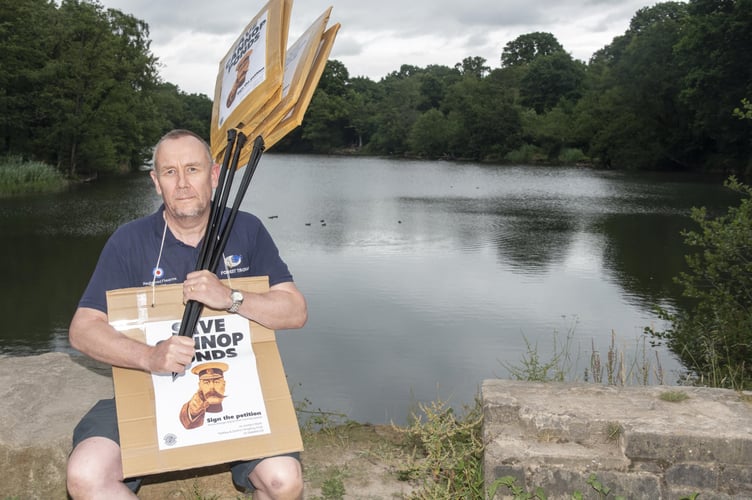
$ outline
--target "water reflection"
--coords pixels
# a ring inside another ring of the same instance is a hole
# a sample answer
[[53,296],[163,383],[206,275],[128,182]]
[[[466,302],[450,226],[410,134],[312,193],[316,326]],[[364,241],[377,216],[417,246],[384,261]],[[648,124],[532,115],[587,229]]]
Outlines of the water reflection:
[[[257,214],[269,228],[309,302],[310,320],[302,332],[279,332],[278,341],[295,399],[308,398],[316,408],[343,412],[360,421],[404,421],[415,402],[445,397],[458,406],[471,402],[483,378],[508,375],[502,363],[519,363],[526,351],[526,340],[537,346],[543,358],[553,350],[552,336],[571,333],[577,374],[583,373],[592,344],[604,353],[615,331],[623,348],[636,352],[635,342],[644,327],[655,322],[652,305],[675,303],[678,292],[671,280],[683,266],[684,249],[679,231],[689,225],[689,207],[704,204],[718,211],[734,200],[719,184],[665,176],[599,172],[580,169],[511,167],[351,158],[281,156],[265,154],[242,207]],[[71,193],[0,201],[1,271],[6,281],[0,306],[9,326],[0,334],[0,350],[8,355],[67,349],[67,325],[106,237],[121,223],[153,211],[159,202],[146,173],[128,179],[80,187]],[[679,367],[671,354],[660,351],[665,370]]]

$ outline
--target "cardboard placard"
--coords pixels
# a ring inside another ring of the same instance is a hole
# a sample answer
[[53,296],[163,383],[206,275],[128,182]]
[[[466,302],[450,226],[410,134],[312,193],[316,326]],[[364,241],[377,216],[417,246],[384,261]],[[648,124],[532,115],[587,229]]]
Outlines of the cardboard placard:
[[324,32],[319,43],[317,51],[304,85],[296,102],[291,106],[290,111],[269,130],[262,131],[268,149],[302,123],[303,119],[325,67],[337,33],[341,25],[337,23]]
[[[124,475],[125,478],[271,456],[303,450],[299,426],[273,331],[236,315],[204,308],[194,337],[197,346],[196,357],[191,368],[173,383],[139,370],[112,367]],[[170,335],[171,325],[180,324],[185,307],[182,303],[182,284],[112,290],[107,293],[109,321],[115,328],[134,339],[152,344],[156,342],[154,335]],[[209,409],[196,426],[180,425],[185,409],[180,406],[190,400],[207,371],[211,373],[220,368],[226,372],[226,397],[217,408]],[[268,279],[262,278],[233,278],[233,287],[252,292],[268,291]],[[253,388],[259,388],[263,402],[259,401]],[[248,369],[255,360],[255,370]],[[243,354],[251,350],[250,358]],[[169,373],[160,377],[172,378]]]
[[219,70],[216,82],[211,125],[211,140],[212,154],[215,160],[220,160],[227,143],[227,132],[231,129],[241,130],[247,127],[253,131],[260,123],[264,116],[256,113],[269,103],[277,104],[281,100],[284,58],[291,12],[292,0],[270,0],[249,23],[219,64]]
[[272,146],[273,142],[266,140],[267,136],[290,111],[297,103],[306,83],[309,79],[309,75],[321,42],[322,36],[331,13],[332,7],[328,7],[319,17],[288,49],[285,56],[285,65],[281,100],[273,106],[269,106],[258,113],[265,117],[257,129],[250,133],[250,137],[262,135],[265,139],[267,149]]

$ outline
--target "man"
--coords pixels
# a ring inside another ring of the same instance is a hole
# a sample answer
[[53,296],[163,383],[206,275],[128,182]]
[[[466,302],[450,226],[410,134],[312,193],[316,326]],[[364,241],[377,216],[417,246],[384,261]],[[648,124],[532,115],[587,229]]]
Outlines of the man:
[[[265,293],[252,293],[232,290],[211,271],[194,271],[209,218],[212,193],[218,184],[219,168],[212,160],[209,146],[196,134],[183,130],[175,130],[165,135],[155,146],[152,177],[157,193],[163,198],[163,205],[153,214],[126,224],[116,230],[105,245],[90,281],[71,322],[69,333],[70,342],[73,347],[95,359],[112,365],[158,373],[184,373],[194,354],[194,342],[190,337],[174,336],[154,346],[138,342],[115,330],[107,321],[106,290],[183,281],[183,301],[195,300],[214,310],[228,310],[274,330],[300,328],[307,320],[306,300],[297,288],[270,235],[255,215],[239,212],[226,246],[224,267],[217,270],[233,277],[269,276],[270,290]],[[114,499],[134,497],[141,480],[129,480],[124,484],[114,400],[104,400],[97,403],[75,428],[67,472],[67,487],[72,498]],[[254,499],[302,498],[302,471],[298,453],[232,464],[232,476],[236,486],[254,492]]]
[[230,368],[226,363],[216,362],[210,362],[195,366],[190,371],[199,377],[197,392],[181,408],[179,415],[182,425],[187,429],[193,429],[203,425],[206,413],[217,413],[222,412],[222,402],[225,396],[226,383],[223,374]]

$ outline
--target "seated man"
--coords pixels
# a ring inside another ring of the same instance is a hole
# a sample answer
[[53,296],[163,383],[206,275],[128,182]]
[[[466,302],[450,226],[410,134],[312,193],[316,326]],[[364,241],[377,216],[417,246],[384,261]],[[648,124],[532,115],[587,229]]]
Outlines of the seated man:
[[[239,212],[224,252],[231,257],[232,269],[218,269],[230,273],[233,277],[268,276],[270,288],[267,293],[251,293],[231,289],[215,274],[207,270],[195,271],[203,237],[209,221],[212,193],[218,183],[219,166],[213,162],[208,144],[193,132],[174,129],[156,144],[151,178],[164,203],[155,213],[119,227],[105,245],[87,288],[72,319],[69,331],[70,345],[88,356],[111,365],[157,373],[183,373],[194,357],[194,339],[176,335],[154,346],[135,341],[112,328],[107,320],[106,290],[166,283],[183,283],[183,299],[201,302],[208,308],[236,313],[274,330],[301,328],[308,318],[305,299],[296,286],[271,237],[257,217],[247,213]],[[124,482],[114,399],[99,401],[75,428],[67,470],[67,487],[71,497],[99,499],[134,498],[141,479]],[[239,488],[254,491],[254,499],[301,498],[303,489],[302,471],[298,453],[231,464],[233,480]]]

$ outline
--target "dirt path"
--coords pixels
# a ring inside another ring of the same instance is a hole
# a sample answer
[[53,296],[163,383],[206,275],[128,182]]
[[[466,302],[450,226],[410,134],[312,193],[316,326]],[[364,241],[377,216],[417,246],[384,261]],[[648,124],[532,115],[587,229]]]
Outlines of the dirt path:
[[[400,444],[400,436],[391,426],[378,426],[355,424],[349,424],[304,436],[305,450],[302,455],[305,480],[305,499],[331,499],[335,498],[373,500],[407,498],[416,487],[408,482],[399,480],[397,471],[398,457],[402,456],[404,448]],[[144,500],[185,499],[208,500],[242,499],[246,497],[232,486],[229,472],[217,467],[178,473],[165,474],[148,478],[139,492],[139,497]]]

